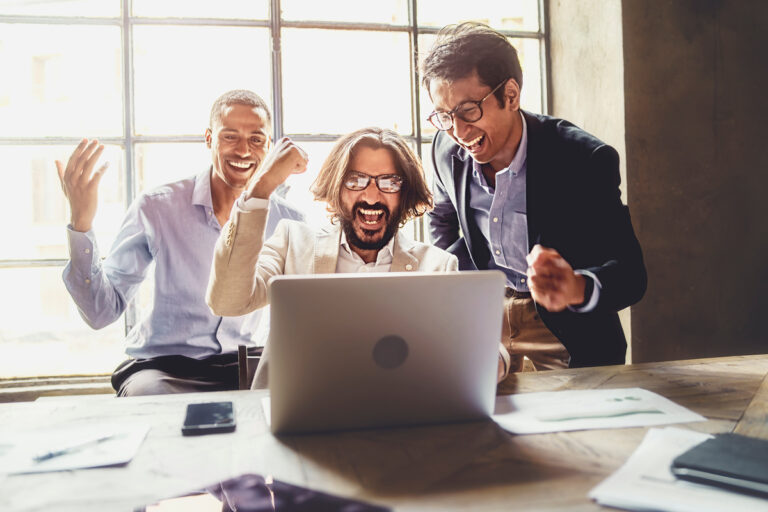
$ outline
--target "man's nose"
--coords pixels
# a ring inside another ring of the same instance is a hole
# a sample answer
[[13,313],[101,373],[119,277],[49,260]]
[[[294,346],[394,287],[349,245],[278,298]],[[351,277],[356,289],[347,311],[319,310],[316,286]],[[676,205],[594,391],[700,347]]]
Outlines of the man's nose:
[[464,136],[468,134],[469,130],[468,131],[469,124],[461,119],[456,115],[453,120],[452,132],[455,137],[464,140]]
[[368,184],[366,188],[362,192],[362,199],[369,204],[373,204],[379,202],[381,195],[381,191],[379,190],[375,180],[371,179]]
[[238,156],[244,158],[250,156],[250,148],[248,144],[248,138],[241,138],[238,142],[235,151]]

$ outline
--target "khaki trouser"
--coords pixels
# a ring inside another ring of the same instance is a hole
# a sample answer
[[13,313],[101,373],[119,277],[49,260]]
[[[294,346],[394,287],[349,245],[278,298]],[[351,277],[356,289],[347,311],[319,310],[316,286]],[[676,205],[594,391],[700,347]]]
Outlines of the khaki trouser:
[[[511,360],[509,374],[529,369],[542,370],[568,368],[570,357],[566,349],[553,333],[543,323],[535,309],[534,303],[531,298],[520,298],[510,297],[505,299],[504,315],[502,329],[502,342],[509,352]],[[525,358],[529,359],[533,369],[526,363]]]

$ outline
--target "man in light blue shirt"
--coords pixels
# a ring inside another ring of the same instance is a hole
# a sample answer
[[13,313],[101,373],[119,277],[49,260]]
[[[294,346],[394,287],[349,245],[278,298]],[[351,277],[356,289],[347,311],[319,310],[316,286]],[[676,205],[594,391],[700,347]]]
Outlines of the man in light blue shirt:
[[[75,150],[66,165],[56,162],[63,189],[70,203],[71,221],[68,230],[70,260],[63,273],[64,282],[85,321],[97,330],[119,318],[147,275],[150,264],[155,262],[153,310],[127,335],[126,352],[130,359],[118,367],[112,378],[112,384],[120,396],[237,389],[237,346],[254,346],[252,338],[261,319],[260,311],[231,319],[213,315],[205,303],[205,294],[215,243],[236,199],[241,195],[249,179],[259,167],[271,145],[271,117],[266,103],[251,91],[235,90],[224,94],[214,103],[205,139],[212,155],[212,165],[198,175],[145,192],[130,206],[109,255],[102,262],[91,227],[96,211],[98,185],[107,165],[94,169],[104,147],[85,138]],[[276,194],[272,196],[266,230],[269,236],[281,218],[302,219],[302,215]]]

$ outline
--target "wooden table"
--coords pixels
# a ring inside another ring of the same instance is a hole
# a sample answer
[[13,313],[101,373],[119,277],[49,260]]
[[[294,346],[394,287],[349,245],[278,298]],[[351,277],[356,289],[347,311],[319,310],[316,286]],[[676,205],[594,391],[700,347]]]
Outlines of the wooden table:
[[[276,438],[269,433],[260,407],[261,392],[238,391],[232,392],[126,398],[92,396],[54,399],[0,406],[0,435],[11,428],[30,428],[42,424],[139,419],[153,426],[134,460],[125,467],[6,477],[0,480],[0,510],[73,510],[82,511],[126,510],[161,498],[183,493],[243,473],[256,473],[323,491],[391,506],[398,510],[601,510],[587,498],[588,491],[621,465],[641,441],[647,429],[637,428],[514,436],[488,422]],[[711,433],[733,431],[768,439],[768,355],[758,355],[519,374],[513,386],[505,391],[518,393],[572,389],[640,387],[654,391],[707,417],[708,421],[677,426]],[[234,433],[189,438],[181,437],[180,427],[187,403],[231,399],[237,410],[238,429]]]

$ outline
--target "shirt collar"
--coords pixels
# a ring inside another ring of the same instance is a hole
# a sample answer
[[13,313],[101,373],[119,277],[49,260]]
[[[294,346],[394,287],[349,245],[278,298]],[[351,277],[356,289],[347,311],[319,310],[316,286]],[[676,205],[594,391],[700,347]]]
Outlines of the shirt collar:
[[212,167],[210,167],[196,176],[192,199],[192,204],[206,207],[213,210],[211,184],[211,179]]
[[[508,166],[497,173],[497,174],[504,173],[508,171],[514,176],[518,175],[520,171],[524,168],[527,157],[527,126],[525,118],[520,110],[517,110],[522,120],[522,132],[520,142],[516,152],[512,160]],[[472,162],[473,176],[477,179],[482,175],[482,165],[489,165],[487,164],[479,164],[473,158]]]
[[[394,246],[395,236],[397,236],[397,231],[394,236],[390,240],[377,254],[376,262],[382,261],[383,257],[389,256],[390,259],[393,258],[393,250]],[[359,258],[361,257],[352,250],[346,238],[346,235],[343,228],[341,230],[340,244],[341,248],[345,251],[351,256],[355,256]]]

